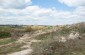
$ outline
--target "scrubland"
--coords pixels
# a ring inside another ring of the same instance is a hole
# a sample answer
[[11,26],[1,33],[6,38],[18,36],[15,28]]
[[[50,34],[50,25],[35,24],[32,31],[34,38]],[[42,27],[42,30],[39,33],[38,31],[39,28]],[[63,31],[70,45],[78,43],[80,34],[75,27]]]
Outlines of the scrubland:
[[[48,26],[32,26],[34,25],[30,26],[29,25],[27,26],[28,25],[24,26],[1,26],[0,29],[0,55],[14,55],[12,54],[18,52],[18,55],[19,55],[19,51],[22,51],[26,49],[31,49],[32,51],[31,50],[30,54],[29,53],[29,50],[28,53],[22,54],[25,55],[81,55],[85,55],[85,22],[83,22],[81,23],[74,24],[68,25],[64,25]],[[26,47],[23,47],[24,46]]]

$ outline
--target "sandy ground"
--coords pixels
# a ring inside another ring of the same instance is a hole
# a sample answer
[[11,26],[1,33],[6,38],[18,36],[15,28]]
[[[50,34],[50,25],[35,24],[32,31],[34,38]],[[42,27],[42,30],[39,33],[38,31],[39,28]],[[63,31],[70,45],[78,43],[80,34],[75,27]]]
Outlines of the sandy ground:
[[[34,42],[40,42],[40,40],[36,40],[31,37],[35,36],[46,33],[47,32],[43,32],[39,33],[36,33],[29,37],[29,34],[26,34],[17,41],[18,43],[22,43],[23,42],[27,44],[20,48],[26,48],[26,50],[21,50],[23,51],[15,52],[7,55],[26,55],[30,54],[33,50],[32,51],[31,44]],[[75,34],[71,33],[68,37],[68,38],[61,36],[63,37],[59,37],[58,41],[59,39],[59,42],[65,42],[69,39],[74,39],[80,36],[79,35],[78,33]]]
[[[31,47],[31,44],[34,42],[40,42],[40,40],[36,40],[31,37],[31,36],[29,38],[29,34],[26,34],[18,40],[17,43],[23,43],[23,42],[27,44],[21,47],[22,48],[26,48],[26,50],[23,50],[21,51],[8,54],[6,55],[26,55],[31,54],[32,50],[33,51]],[[37,34],[33,35],[32,36],[36,36]]]
[[17,52],[9,54],[7,55],[26,55],[31,53],[32,51],[32,49],[27,49],[25,50],[24,50]]

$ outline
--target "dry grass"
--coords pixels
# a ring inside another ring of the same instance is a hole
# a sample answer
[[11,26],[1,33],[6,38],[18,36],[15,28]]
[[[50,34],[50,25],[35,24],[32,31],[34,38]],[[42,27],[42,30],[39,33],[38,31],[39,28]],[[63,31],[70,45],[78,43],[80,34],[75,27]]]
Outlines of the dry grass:
[[20,51],[24,49],[25,48],[19,48],[26,44],[22,43],[21,44],[19,43],[13,43],[11,44],[0,47],[0,55],[7,55],[9,53]]
[[33,43],[33,46],[32,44],[34,51],[32,54],[33,55],[85,55],[85,42],[84,44],[85,40],[85,39],[83,40],[79,39],[73,40],[67,40],[69,41],[62,43],[64,42],[53,41],[55,40],[49,39],[51,40],[47,40],[39,43]]
[[0,45],[3,45],[11,43],[15,41],[14,39],[8,38],[3,38],[5,39],[0,39]]

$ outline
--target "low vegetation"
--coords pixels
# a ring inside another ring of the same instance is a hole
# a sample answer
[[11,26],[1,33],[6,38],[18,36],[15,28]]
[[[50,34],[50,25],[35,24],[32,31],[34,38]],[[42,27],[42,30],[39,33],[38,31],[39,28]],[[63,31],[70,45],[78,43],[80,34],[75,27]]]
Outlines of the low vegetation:
[[[85,55],[85,43],[82,41],[85,41],[85,40],[78,40],[80,39],[76,40],[70,40],[64,43],[65,42],[61,42],[55,41],[51,39],[52,40],[48,40],[43,42],[37,43],[33,43],[33,46],[32,44],[34,51],[32,54],[33,55]],[[36,50],[37,50],[37,51],[36,52]]]
[[[35,40],[40,40],[40,42],[33,42],[31,48],[32,46],[33,52],[32,51],[31,55],[85,55],[85,42],[84,44],[85,40],[85,23],[77,23],[79,24],[66,25],[58,26],[60,25],[56,26],[26,26],[22,27],[24,26],[21,26],[17,27],[19,26],[9,27],[0,27],[0,54],[2,55],[6,55],[6,54],[15,52],[20,51],[26,48],[20,48],[24,45],[26,44],[24,43],[16,43],[17,40],[25,34],[29,33],[30,34],[29,37],[33,34],[35,34],[35,37],[31,37],[31,39],[33,38]],[[68,38],[71,33],[76,34],[74,33],[78,33],[79,35],[79,37],[75,39],[68,39]],[[66,38],[66,42],[62,42],[58,41],[59,36],[60,37],[64,37]],[[41,32],[45,32],[44,34],[40,34],[36,36],[37,33],[43,33]],[[49,32],[47,31],[50,30]],[[19,38],[16,38],[17,37]]]
[[20,48],[24,45],[26,44],[23,43],[14,43],[0,47],[0,53],[1,55],[5,55],[9,53],[20,51],[24,49],[25,48]]
[[11,37],[11,33],[9,32],[0,32],[0,38],[6,38]]
[[[51,32],[42,35],[36,36],[35,39],[40,40],[44,40],[42,42],[38,43],[33,43],[32,47],[33,46],[34,53],[33,51],[31,55],[85,55],[85,42],[84,44],[85,40],[85,34],[84,36],[85,32],[85,27],[84,23],[83,26],[80,22],[80,24],[70,25],[72,26],[66,25],[68,26],[63,26],[59,29],[57,31],[53,32],[49,33]],[[78,32],[80,34],[81,38],[78,39],[78,38],[74,40],[67,40],[66,42],[62,42],[56,41],[58,40],[53,38],[57,37],[55,38],[60,37],[62,36],[67,38],[72,31],[73,33]]]
[[3,45],[11,43],[15,41],[17,40],[15,40],[10,38],[6,38],[4,39],[0,39],[0,45]]

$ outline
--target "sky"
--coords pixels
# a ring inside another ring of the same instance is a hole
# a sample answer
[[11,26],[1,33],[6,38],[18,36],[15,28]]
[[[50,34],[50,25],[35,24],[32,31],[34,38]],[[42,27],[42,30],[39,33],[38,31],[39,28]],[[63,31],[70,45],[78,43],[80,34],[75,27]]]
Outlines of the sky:
[[0,0],[0,24],[11,24],[26,25],[56,25],[71,24],[81,22],[85,22],[85,0]]

